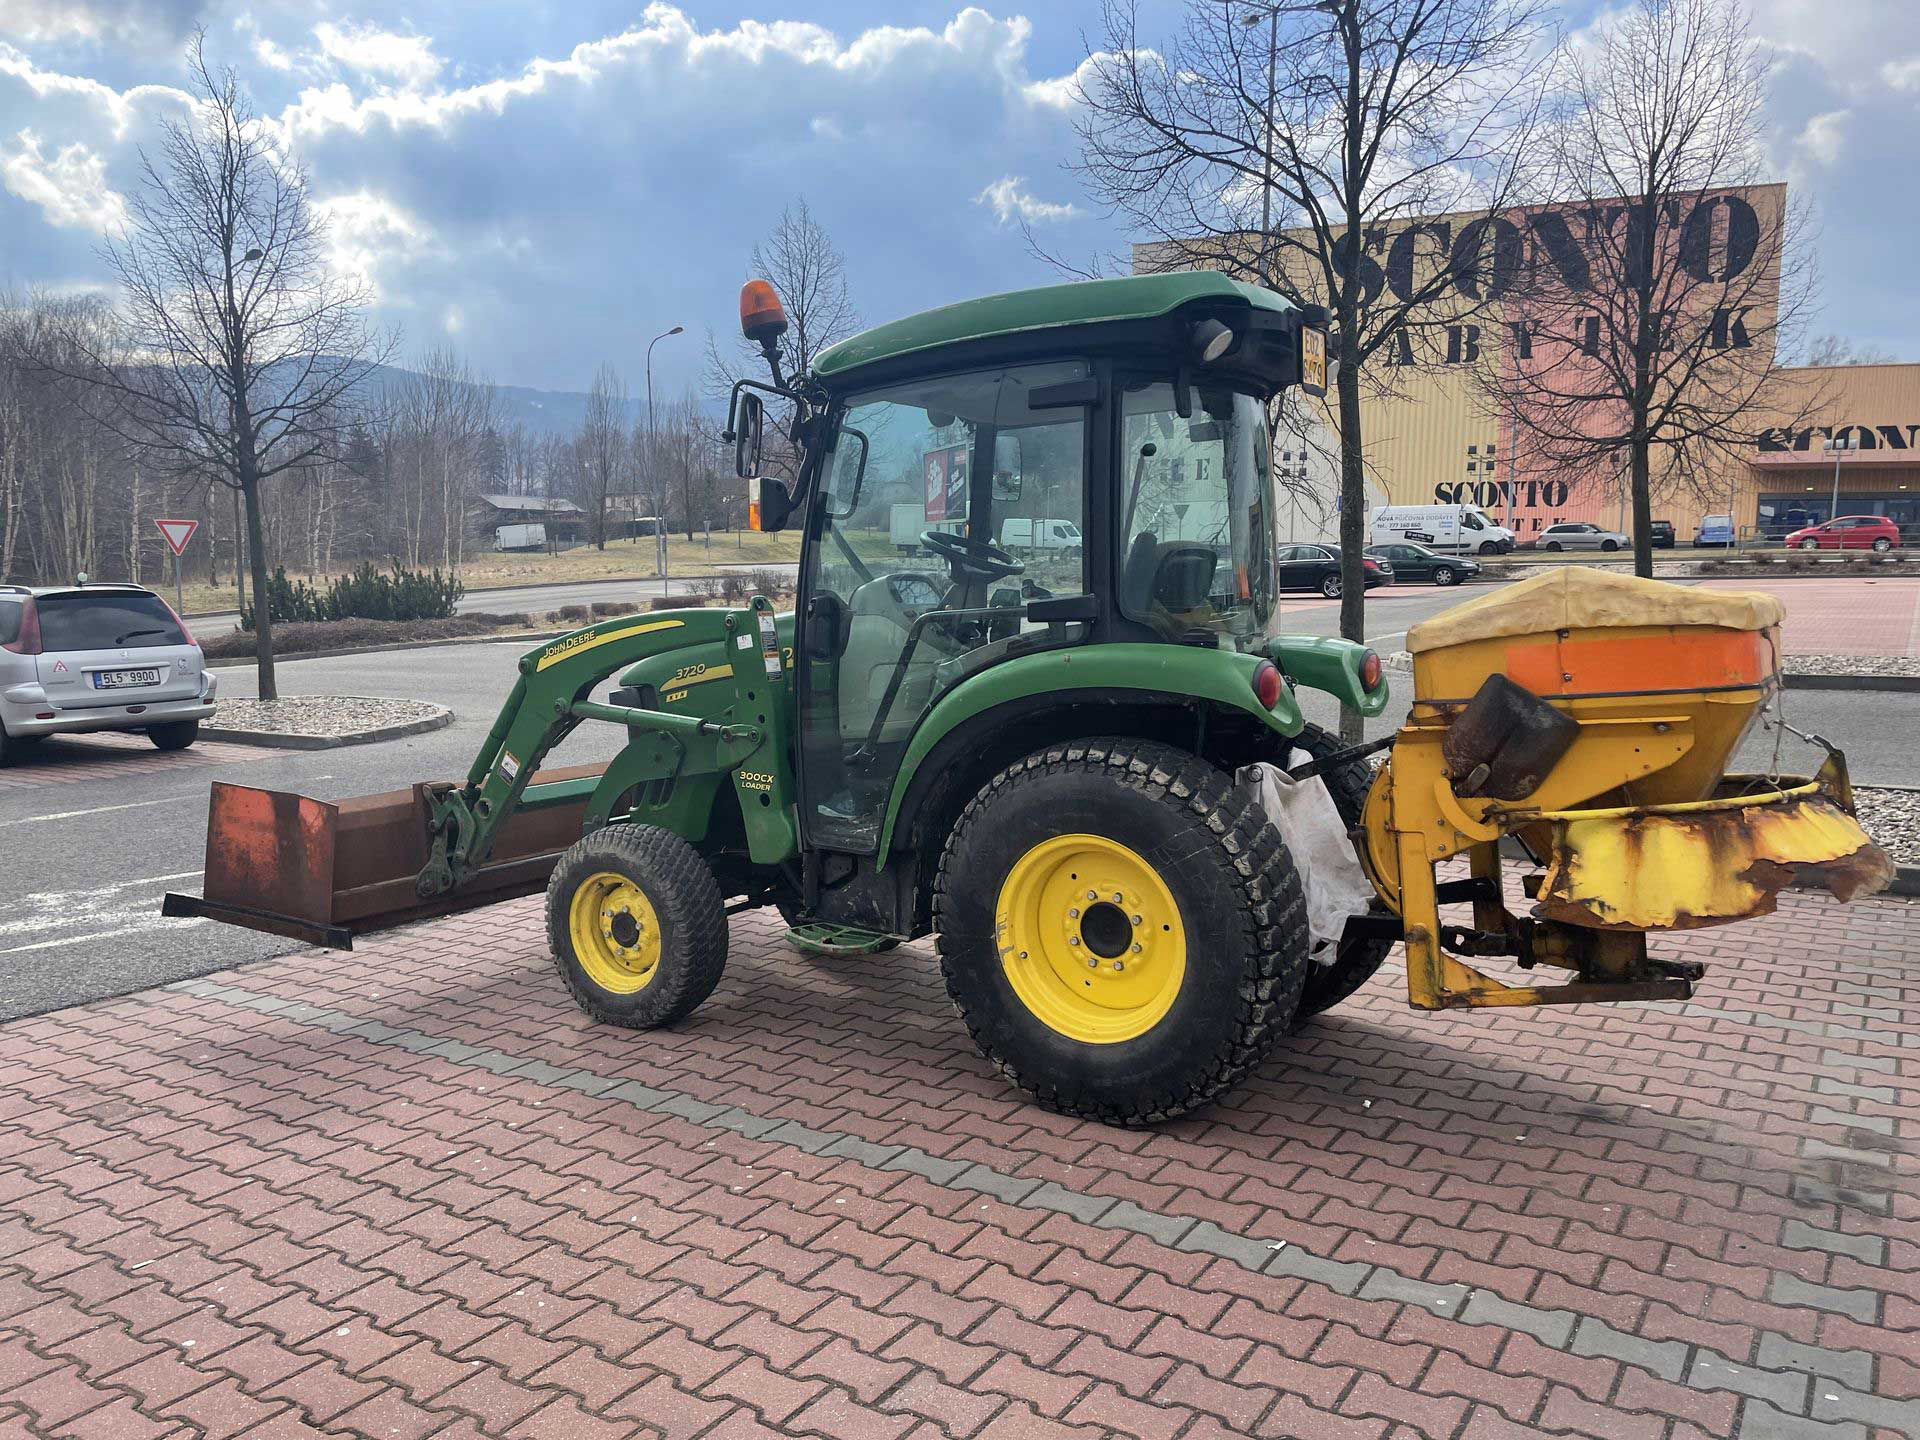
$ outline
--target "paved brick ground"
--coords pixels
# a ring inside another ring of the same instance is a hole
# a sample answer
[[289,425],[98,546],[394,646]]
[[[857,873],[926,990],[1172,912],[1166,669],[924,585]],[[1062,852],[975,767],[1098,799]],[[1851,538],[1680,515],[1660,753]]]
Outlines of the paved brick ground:
[[89,780],[123,778],[130,775],[199,768],[245,760],[258,760],[273,752],[249,746],[201,740],[185,751],[159,752],[144,734],[103,733],[91,735],[50,738],[19,751],[0,774],[0,791],[19,791]]
[[1020,1103],[973,1054],[921,946],[859,963],[815,964],[787,951],[760,915],[738,920],[728,980],[678,1033],[638,1036],[585,1023],[548,969],[532,900],[414,929],[344,956],[304,953],[0,1029],[0,1437],[236,1436],[754,1437],[1336,1437],[1895,1437],[1920,1430],[1920,912],[1894,901],[1840,907],[1796,898],[1776,918],[1670,945],[1716,966],[1695,1004],[1426,1018],[1404,1009],[1389,975],[1297,1038],[1232,1105],[1149,1134],[1067,1122]]
[[1781,641],[1788,654],[1830,654],[1920,657],[1920,578],[1785,579],[1770,581],[1765,577],[1703,581],[1708,588],[1769,591],[1783,599],[1788,610]]

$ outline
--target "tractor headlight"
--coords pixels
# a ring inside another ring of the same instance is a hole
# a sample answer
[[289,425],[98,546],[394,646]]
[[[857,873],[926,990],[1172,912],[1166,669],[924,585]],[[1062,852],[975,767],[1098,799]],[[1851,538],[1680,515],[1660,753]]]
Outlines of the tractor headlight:
[[1193,352],[1200,363],[1207,364],[1214,362],[1227,352],[1234,343],[1235,336],[1232,330],[1217,319],[1205,318],[1196,322],[1190,332],[1190,341]]

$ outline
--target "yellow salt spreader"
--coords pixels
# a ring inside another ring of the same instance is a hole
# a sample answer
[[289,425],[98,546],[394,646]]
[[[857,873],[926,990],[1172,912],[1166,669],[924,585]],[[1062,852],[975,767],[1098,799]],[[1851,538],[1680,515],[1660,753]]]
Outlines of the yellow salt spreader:
[[[1882,889],[1893,867],[1857,824],[1844,755],[1814,735],[1827,757],[1814,776],[1728,773],[1727,765],[1766,707],[1779,704],[1781,603],[1770,595],[1691,588],[1569,565],[1495,591],[1416,626],[1408,634],[1415,700],[1367,797],[1359,843],[1363,871],[1392,914],[1349,922],[1404,941],[1410,1003],[1421,1008],[1687,998],[1703,967],[1648,956],[1647,933],[1717,925],[1772,912],[1779,892],[1791,886],[1823,888],[1841,901]],[[1467,957],[1498,957],[1573,971],[1572,980],[1552,986],[1512,985],[1473,968]],[[1533,913],[1513,914],[1501,883],[1503,844],[1533,861],[1522,882]],[[1439,905],[1471,898],[1472,924],[1442,924]],[[1464,854],[1470,875],[1442,881],[1437,868]]]

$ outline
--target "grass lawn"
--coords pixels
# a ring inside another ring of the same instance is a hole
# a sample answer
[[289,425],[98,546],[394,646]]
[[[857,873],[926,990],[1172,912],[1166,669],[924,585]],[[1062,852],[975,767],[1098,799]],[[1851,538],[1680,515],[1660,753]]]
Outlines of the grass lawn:
[[[655,540],[645,539],[610,541],[604,552],[588,545],[553,554],[484,552],[471,556],[459,572],[468,592],[577,581],[654,577]],[[669,574],[679,577],[711,575],[723,569],[796,564],[801,534],[795,529],[773,534],[742,532],[718,533],[689,542],[682,533],[668,537]],[[232,583],[217,588],[189,581],[183,592],[188,612],[231,610],[237,603]],[[164,594],[171,590],[169,571],[163,580],[146,582]],[[312,581],[313,577],[289,569],[292,577]]]

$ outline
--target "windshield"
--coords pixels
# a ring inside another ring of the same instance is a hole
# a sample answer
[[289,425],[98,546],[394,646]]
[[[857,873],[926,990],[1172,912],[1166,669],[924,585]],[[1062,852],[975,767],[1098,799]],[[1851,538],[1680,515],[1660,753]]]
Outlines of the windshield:
[[1123,395],[1121,469],[1122,567],[1119,593],[1123,609],[1169,638],[1184,640],[1208,631],[1242,649],[1254,649],[1273,610],[1270,439],[1265,404],[1258,396],[1223,387],[1192,386],[1191,417],[1180,417],[1172,384],[1157,380],[1129,385]]

